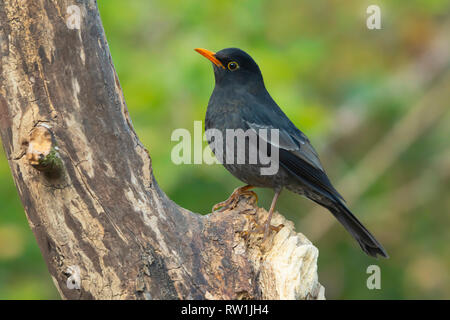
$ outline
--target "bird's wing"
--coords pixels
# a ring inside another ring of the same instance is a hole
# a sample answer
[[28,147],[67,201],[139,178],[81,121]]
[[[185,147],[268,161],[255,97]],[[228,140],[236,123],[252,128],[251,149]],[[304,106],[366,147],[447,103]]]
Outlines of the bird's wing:
[[[245,121],[249,128],[255,131],[261,139],[279,149],[279,157],[280,165],[304,183],[308,185],[317,191],[331,198],[338,198],[344,201],[343,198],[332,185],[325,172],[321,164],[317,153],[310,143],[308,138],[298,129],[295,126],[283,113],[281,121],[277,121],[278,126],[270,122],[269,118],[260,118],[255,121]],[[272,129],[278,129],[278,133],[279,137],[278,142],[268,133]],[[267,134],[261,135],[261,129],[266,129]],[[273,116],[279,119],[280,113]]]
[[[289,151],[295,154],[302,159],[307,162],[312,166],[319,170],[324,171],[319,159],[317,153],[314,149],[310,143],[308,139],[302,132],[298,130],[300,134],[293,134],[285,130],[277,128],[271,125],[263,124],[259,124],[246,121],[247,125],[254,131],[265,141],[271,144],[276,147]],[[270,129],[278,129],[278,141],[276,141],[270,134]],[[267,136],[259,135],[259,134],[263,128],[267,131]]]

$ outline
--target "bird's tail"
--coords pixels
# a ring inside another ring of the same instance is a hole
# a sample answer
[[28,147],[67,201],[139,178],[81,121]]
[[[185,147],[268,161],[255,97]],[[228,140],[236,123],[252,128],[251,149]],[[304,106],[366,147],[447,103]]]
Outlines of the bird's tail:
[[387,258],[389,257],[387,253],[383,247],[375,238],[350,211],[345,204],[340,201],[336,202],[332,205],[326,206],[330,211],[336,218],[345,228],[356,240],[359,244],[363,251],[368,255],[377,258],[377,254]]

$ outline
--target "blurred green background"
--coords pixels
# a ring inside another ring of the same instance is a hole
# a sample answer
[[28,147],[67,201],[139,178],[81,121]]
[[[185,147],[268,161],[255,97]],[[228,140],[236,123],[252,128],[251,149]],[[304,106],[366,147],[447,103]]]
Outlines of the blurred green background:
[[[446,0],[375,1],[304,1],[288,0],[266,1],[181,1],[107,0],[98,3],[113,59],[136,131],[152,156],[155,175],[162,189],[178,204],[195,212],[209,213],[212,205],[223,200],[241,183],[219,165],[174,165],[169,158],[174,144],[170,139],[172,131],[177,128],[193,129],[193,120],[203,120],[207,104],[214,82],[211,64],[192,50],[199,46],[215,51],[228,47],[240,47],[253,56],[262,70],[269,92],[296,125],[307,134],[318,151],[330,177],[352,209],[383,244],[391,256],[388,260],[375,260],[364,255],[353,240],[326,210],[296,195],[285,192],[278,203],[278,210],[297,224],[295,228],[311,239],[319,249],[319,279],[326,289],[328,299],[450,299],[450,101],[450,2]],[[59,298],[29,227],[15,189],[2,148],[0,159],[0,299],[32,299]],[[366,26],[366,9],[371,3],[381,6],[382,30],[368,30]],[[373,263],[381,267],[381,290],[368,290],[366,268]],[[258,189],[261,206],[269,207],[273,191]]]

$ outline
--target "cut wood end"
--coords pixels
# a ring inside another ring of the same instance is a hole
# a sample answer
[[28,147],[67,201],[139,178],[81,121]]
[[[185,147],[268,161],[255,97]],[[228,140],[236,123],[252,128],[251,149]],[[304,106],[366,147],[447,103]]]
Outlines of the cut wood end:
[[[265,242],[263,247],[259,247],[262,258],[264,262],[260,267],[261,273],[265,275],[260,280],[260,286],[263,288],[270,288],[273,290],[263,290],[266,299],[281,299],[285,300],[302,299],[325,299],[324,294],[324,287],[318,282],[317,263],[319,252],[317,248],[301,233],[297,233],[293,223],[287,220],[277,212],[272,219],[272,225],[277,225],[282,224],[285,226],[278,232],[271,235]],[[262,209],[262,218],[267,217],[268,212]]]
[[[270,223],[274,226],[284,225],[278,232],[274,231],[264,240],[262,234],[254,233],[238,233],[239,248],[246,253],[257,275],[259,272],[259,286],[262,292],[262,299],[290,300],[305,299],[325,299],[324,293],[325,289],[318,281],[317,262],[319,251],[302,233],[297,233],[293,222],[288,220],[276,211]],[[267,219],[268,213],[265,209],[256,207],[253,200],[242,196],[233,214],[246,220],[244,230],[254,230],[257,225],[262,225]],[[242,212],[251,212],[250,208],[256,209],[257,213],[253,215]]]

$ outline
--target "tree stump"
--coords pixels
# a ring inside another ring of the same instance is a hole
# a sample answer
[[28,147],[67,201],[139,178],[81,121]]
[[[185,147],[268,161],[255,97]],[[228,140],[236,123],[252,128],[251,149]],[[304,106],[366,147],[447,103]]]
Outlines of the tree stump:
[[150,156],[139,140],[132,126],[117,75],[114,68],[95,1],[38,0],[30,1],[3,0],[0,4],[0,129],[2,141],[17,188],[31,227],[55,284],[63,299],[316,299],[324,297],[324,290],[317,280],[317,263],[318,251],[303,235],[295,233],[293,224],[277,213],[273,220],[274,226],[283,223],[285,227],[264,241],[256,234],[246,235],[245,231],[253,228],[256,221],[264,220],[268,212],[256,207],[252,199],[243,197],[233,210],[201,216],[176,205],[161,191],[153,175]]

